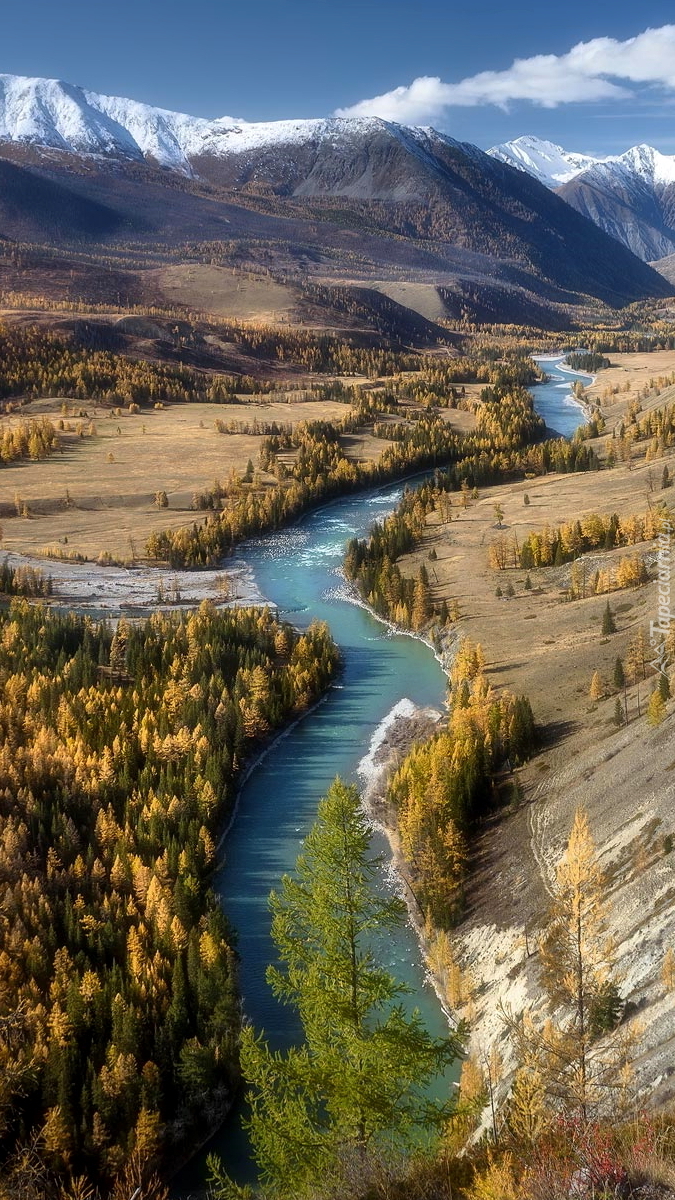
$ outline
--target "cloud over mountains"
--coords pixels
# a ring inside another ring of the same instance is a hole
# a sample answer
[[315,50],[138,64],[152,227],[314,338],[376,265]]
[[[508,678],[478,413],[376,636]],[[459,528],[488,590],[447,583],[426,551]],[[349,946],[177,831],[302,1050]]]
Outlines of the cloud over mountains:
[[524,59],[516,59],[508,69],[500,71],[484,71],[454,83],[447,83],[437,77],[419,77],[410,84],[397,87],[386,93],[337,110],[336,116],[375,116],[405,124],[417,124],[437,121],[448,108],[493,105],[506,109],[511,103],[526,102],[550,109],[566,103],[610,101],[630,98],[644,88],[675,94],[675,23],[646,31],[624,41],[605,36],[579,43],[564,55],[538,55]]

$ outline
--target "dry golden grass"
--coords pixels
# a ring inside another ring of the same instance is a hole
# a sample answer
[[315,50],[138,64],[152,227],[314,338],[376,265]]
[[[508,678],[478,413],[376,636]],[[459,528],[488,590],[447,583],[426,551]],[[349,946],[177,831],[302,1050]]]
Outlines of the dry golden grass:
[[[264,399],[231,405],[185,404],[131,414],[124,409],[119,417],[92,401],[71,403],[71,411],[87,413],[84,419],[72,415],[62,418],[72,429],[61,434],[64,449],[43,462],[10,464],[1,468],[0,508],[4,536],[2,548],[34,554],[56,545],[64,554],[73,551],[94,559],[105,549],[116,558],[129,558],[132,540],[137,554],[142,554],[147,535],[154,529],[193,523],[200,516],[190,509],[193,494],[211,487],[216,479],[225,483],[232,471],[241,476],[250,458],[257,468],[261,435],[217,433],[215,420],[293,423],[315,418],[342,418],[347,407],[335,402],[302,402],[289,404]],[[20,417],[4,418],[4,422],[47,413],[56,424],[61,417],[63,400],[39,400],[23,407]],[[160,489],[167,492],[170,507],[158,510],[153,497]],[[359,446],[358,457],[370,457],[385,444],[373,438],[376,447]],[[86,431],[93,420],[96,434],[79,437],[75,429],[80,423]],[[28,506],[29,517],[16,515],[16,501]]]
[[166,304],[178,304],[220,317],[266,324],[288,323],[295,311],[298,297],[291,287],[260,277],[248,277],[231,268],[192,263],[173,265],[144,273],[144,284],[148,294],[157,294]]
[[[414,575],[423,561],[429,573],[434,599],[458,600],[462,615],[461,632],[484,645],[495,683],[530,696],[537,719],[543,722],[576,722],[593,708],[587,694],[594,670],[610,681],[616,656],[623,654],[639,623],[649,622],[656,604],[656,584],[568,603],[561,598],[570,567],[531,570],[532,592],[524,589],[526,570],[497,571],[488,565],[488,544],[501,534],[516,536],[520,545],[529,532],[580,518],[591,512],[625,514],[644,511],[659,499],[675,505],[675,490],[660,491],[659,482],[664,461],[675,470],[673,451],[652,463],[644,462],[645,443],[638,444],[630,470],[625,463],[606,471],[540,477],[527,481],[483,489],[465,511],[458,496],[453,496],[453,519],[447,523],[438,510],[428,516],[426,537],[414,553],[399,562],[404,575]],[[606,640],[601,637],[601,616],[608,598],[617,615],[618,633]],[[600,560],[617,559],[630,552],[624,548],[608,556],[600,552],[587,556],[589,581]],[[504,589],[511,580],[517,594],[511,599],[496,597],[496,587]],[[600,703],[598,711],[609,721],[613,711],[613,698]],[[499,504],[504,512],[503,529],[496,528],[494,505]],[[635,546],[637,552],[649,550],[649,543]],[[432,548],[438,559],[427,559]],[[526,492],[531,503],[523,503]]]
[[429,320],[435,322],[447,319],[448,313],[439,295],[437,285],[425,283],[380,281],[373,281],[370,286],[396,302],[408,308]]
[[586,390],[589,398],[597,402],[607,390],[617,387],[623,390],[628,383],[633,397],[652,380],[656,380],[660,377],[668,377],[675,372],[675,350],[634,353],[619,354],[612,352],[607,355],[612,364],[610,368],[600,371],[594,384]]

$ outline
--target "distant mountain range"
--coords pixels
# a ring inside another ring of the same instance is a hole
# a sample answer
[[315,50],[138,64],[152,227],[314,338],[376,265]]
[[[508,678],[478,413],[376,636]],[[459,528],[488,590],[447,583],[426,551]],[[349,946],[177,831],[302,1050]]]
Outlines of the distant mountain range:
[[553,189],[575,208],[646,261],[658,260],[675,253],[675,156],[668,156],[647,145],[638,145],[617,156],[597,158],[567,151],[556,144],[531,136],[525,136],[492,148],[487,152],[495,159],[516,167]]
[[[251,124],[224,118],[212,121],[164,111],[131,100],[103,96],[62,82],[0,75],[0,237],[24,241],[81,242],[180,246],[187,243],[234,242],[272,267],[318,278],[419,279],[441,287],[449,315],[565,324],[568,308],[593,298],[617,306],[645,297],[669,295],[673,288],[659,275],[554,194],[522,162],[510,162],[504,147],[490,155],[429,128],[410,128],[374,118],[341,118]],[[560,170],[575,169],[582,159],[571,155]]]

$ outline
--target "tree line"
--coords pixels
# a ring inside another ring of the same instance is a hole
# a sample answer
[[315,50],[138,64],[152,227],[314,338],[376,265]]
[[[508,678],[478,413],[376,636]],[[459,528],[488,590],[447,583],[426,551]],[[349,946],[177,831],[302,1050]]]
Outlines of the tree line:
[[0,618],[0,897],[0,1181],[10,1194],[23,1194],[19,1168],[29,1150],[49,1180],[88,1177],[109,1190],[134,1161],[139,1187],[154,1167],[170,1164],[223,1115],[237,1086],[240,1019],[233,934],[210,885],[218,834],[232,801],[241,764],[269,733],[308,707],[328,684],[336,667],[336,650],[324,625],[299,633],[266,610],[238,609],[220,613],[206,604],[190,615],[154,615],[142,624],[109,626],[16,601]]
[[[364,393],[357,408],[351,411],[339,422],[318,420],[300,423],[294,430],[270,436],[263,440],[260,450],[260,467],[277,475],[277,482],[264,488],[249,488],[227,497],[221,511],[205,521],[191,527],[153,532],[147,543],[147,552],[153,558],[182,567],[206,566],[219,560],[244,538],[281,527],[324,500],[386,481],[460,456],[467,439],[456,432],[437,414],[428,414],[409,424],[404,437],[386,446],[376,461],[355,462],[347,457],[341,439],[346,433],[356,431],[388,406],[389,400],[374,393]],[[506,422],[514,436],[525,438],[538,426],[538,420],[526,405]],[[294,459],[288,466],[279,455],[294,451]],[[219,504],[224,494],[221,487],[217,500]]]
[[59,436],[51,420],[44,416],[38,419],[24,420],[0,426],[0,465],[22,460],[38,461],[47,458],[59,447]]
[[611,551],[617,547],[632,546],[644,541],[654,541],[667,520],[672,520],[672,515],[664,503],[651,506],[642,514],[634,513],[624,515],[591,513],[582,518],[553,527],[546,525],[544,529],[527,534],[519,547],[515,537],[496,539],[489,550],[490,565],[502,569],[509,565],[530,569],[549,565],[558,566],[576,559],[581,555],[594,550]]
[[569,352],[564,361],[573,370],[583,373],[594,374],[601,370],[611,367],[611,361],[605,356],[596,352],[583,350],[585,351]]
[[483,648],[465,639],[457,650],[451,674],[451,712],[446,726],[431,739],[414,747],[396,770],[387,790],[387,798],[420,911],[436,927],[447,928],[461,916],[471,833],[477,821],[488,812],[493,801],[492,776],[507,760],[512,767],[528,758],[535,746],[535,724],[529,700],[504,691],[497,692],[486,677]]

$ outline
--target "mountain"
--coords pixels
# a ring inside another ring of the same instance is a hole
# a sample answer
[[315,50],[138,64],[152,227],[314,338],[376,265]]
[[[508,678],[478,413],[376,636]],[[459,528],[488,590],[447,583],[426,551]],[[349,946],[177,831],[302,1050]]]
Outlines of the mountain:
[[586,155],[567,151],[555,143],[530,135],[526,135],[491,148],[486,152],[496,159],[526,172],[548,187],[556,188],[572,179],[581,172],[601,161]]
[[601,159],[569,152],[554,144],[531,136],[526,136],[490,149],[488,153],[499,160],[508,162],[555,189],[562,198],[606,232],[620,241],[646,262],[659,259],[675,252],[675,156],[668,156],[647,145],[635,146],[621,155]]
[[675,157],[663,155],[649,146],[641,145],[632,148],[621,156],[598,163],[561,187],[558,193],[571,205],[646,261],[662,258],[675,252]]
[[225,117],[214,121],[173,113],[121,98],[103,96],[59,81],[4,76],[0,82],[0,235],[18,240],[61,243],[126,244],[171,248],[212,241],[232,253],[282,272],[359,282],[400,278],[425,280],[457,298],[447,309],[467,316],[484,310],[503,320],[547,317],[552,323],[568,321],[567,307],[594,299],[617,306],[645,297],[670,294],[669,284],[525,172],[430,128],[407,127],[375,118],[335,118],[251,124]]
[[652,264],[668,281],[671,284],[675,286],[675,254],[664,257],[660,260],[656,261]]

